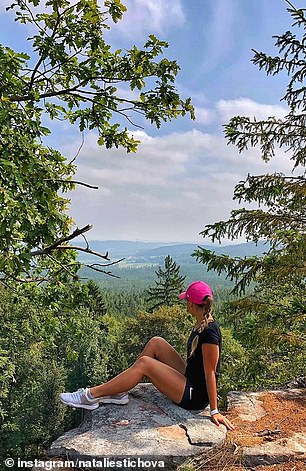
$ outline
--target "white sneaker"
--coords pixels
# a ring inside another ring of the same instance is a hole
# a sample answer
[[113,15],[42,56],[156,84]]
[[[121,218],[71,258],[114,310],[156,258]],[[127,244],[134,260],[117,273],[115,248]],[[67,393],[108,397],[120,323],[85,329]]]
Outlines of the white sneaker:
[[129,401],[129,397],[127,392],[121,392],[123,393],[118,393],[113,395],[105,396],[103,396],[99,398],[99,402],[103,404],[111,404],[124,405],[128,403]]
[[60,400],[65,404],[77,408],[82,408],[86,409],[91,410],[97,409],[99,406],[99,402],[100,398],[89,399],[87,393],[89,390],[89,388],[79,388],[76,392],[68,393],[60,393]]

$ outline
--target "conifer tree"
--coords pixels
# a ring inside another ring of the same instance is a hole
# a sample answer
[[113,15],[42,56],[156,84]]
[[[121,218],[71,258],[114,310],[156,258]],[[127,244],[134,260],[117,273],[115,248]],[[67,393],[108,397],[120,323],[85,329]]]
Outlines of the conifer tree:
[[281,384],[305,371],[306,351],[306,306],[305,302],[306,276],[306,189],[305,174],[306,152],[306,90],[305,86],[306,72],[306,10],[296,8],[287,0],[287,9],[294,21],[292,27],[297,27],[297,34],[290,31],[275,37],[279,55],[271,57],[264,53],[255,51],[252,61],[269,75],[275,75],[283,71],[289,75],[289,82],[283,100],[288,104],[288,113],[282,120],[272,116],[264,120],[239,116],[233,117],[225,127],[225,135],[229,143],[236,145],[240,153],[251,147],[260,147],[263,160],[267,162],[273,157],[281,158],[280,149],[284,149],[291,159],[293,168],[291,174],[277,173],[249,176],[235,186],[234,199],[247,204],[257,205],[257,209],[243,207],[232,211],[229,219],[206,226],[201,234],[219,242],[225,237],[233,240],[243,235],[249,241],[257,242],[262,239],[267,242],[267,249],[263,257],[231,257],[200,248],[193,253],[198,260],[219,273],[226,272],[228,277],[236,282],[234,293],[242,295],[251,283],[254,287],[252,294],[229,303],[228,315],[233,317],[237,337],[253,352],[246,381],[254,386]]
[[150,306],[150,310],[152,311],[161,306],[172,306],[178,302],[178,295],[183,289],[185,277],[180,275],[180,266],[172,259],[170,255],[166,255],[164,262],[164,269],[160,266],[156,272],[157,280],[154,287],[149,288],[147,301]]
[[96,315],[97,316],[103,316],[107,311],[103,294],[98,284],[92,280],[87,281],[88,298],[87,307],[88,307],[91,313]]
[[234,191],[234,200],[246,203],[257,203],[258,209],[241,208],[232,211],[229,219],[206,226],[201,233],[204,237],[210,237],[212,241],[221,241],[225,236],[233,240],[244,235],[248,241],[258,242],[261,238],[268,241],[265,257],[233,258],[223,255],[217,255],[213,252],[202,248],[193,253],[199,260],[218,272],[227,271],[229,278],[237,281],[235,292],[244,292],[247,285],[263,276],[273,277],[274,281],[280,281],[286,276],[292,277],[296,276],[305,277],[306,269],[306,193],[305,173],[306,153],[306,90],[304,84],[306,77],[306,24],[305,9],[297,9],[288,1],[288,9],[294,20],[293,26],[298,26],[302,29],[300,37],[289,31],[280,36],[275,36],[280,55],[271,57],[262,52],[254,52],[253,62],[272,76],[284,70],[290,78],[286,93],[282,99],[288,103],[288,114],[282,119],[271,117],[264,120],[260,120],[237,116],[232,118],[225,128],[225,135],[229,143],[235,144],[241,153],[251,147],[260,146],[263,160],[267,162],[278,153],[278,148],[283,149],[291,156],[293,167],[291,174],[276,173],[260,175],[248,175],[246,179],[237,184]]

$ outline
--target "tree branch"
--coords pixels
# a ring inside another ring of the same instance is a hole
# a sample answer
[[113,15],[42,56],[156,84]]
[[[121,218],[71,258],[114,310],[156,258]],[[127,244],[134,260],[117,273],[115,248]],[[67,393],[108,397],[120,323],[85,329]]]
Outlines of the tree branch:
[[78,275],[75,274],[70,271],[65,265],[55,258],[50,254],[47,254],[47,257],[51,259],[54,262],[61,266],[61,268],[65,271],[71,276],[73,280],[77,280],[79,278]]
[[[109,271],[107,271],[96,268],[92,265],[83,264],[81,265],[89,268],[100,273],[103,273],[115,278],[119,279],[120,277],[117,275],[115,275]],[[113,263],[119,263],[119,261],[115,262]]]
[[[108,252],[104,255],[86,248],[78,246],[60,245],[55,247],[56,250],[73,250],[82,251],[101,258],[109,261]],[[40,255],[44,254],[42,253],[43,254],[38,254]]]
[[[31,91],[34,83],[36,73],[39,68],[41,64],[45,59],[44,55],[41,55],[41,56],[34,68],[31,77],[29,87],[29,91]],[[60,22],[60,18],[61,16],[59,13],[58,8],[56,5],[57,20],[50,38],[52,39],[50,40],[54,39],[56,32]]]
[[77,184],[93,189],[99,189],[99,187],[95,186],[82,182],[73,180],[69,180],[53,179],[45,179],[45,181],[55,181],[65,183],[70,183]]
[[[88,224],[89,225],[87,225],[80,229],[78,228],[71,234],[69,236],[63,237],[59,239],[55,242],[49,246],[42,249],[30,252],[31,256],[44,255],[49,253],[54,250],[63,243],[73,239],[86,232],[92,229],[93,226]],[[105,257],[103,258],[108,259],[108,252]]]
[[35,283],[39,281],[39,282],[48,281],[51,279],[49,278],[43,277],[39,277],[35,278],[35,277],[24,278],[14,277],[16,276],[6,274],[7,277],[12,279],[17,282],[24,283],[28,283],[32,282]]
[[117,264],[126,259],[124,258],[117,260],[113,262],[105,264],[99,264],[95,263],[90,265],[85,265],[88,267],[93,268],[95,266],[107,267],[110,266]]
[[82,132],[82,141],[78,149],[76,154],[73,159],[68,163],[71,164],[77,159],[77,158],[80,153],[82,148],[83,148],[85,141],[84,132]]

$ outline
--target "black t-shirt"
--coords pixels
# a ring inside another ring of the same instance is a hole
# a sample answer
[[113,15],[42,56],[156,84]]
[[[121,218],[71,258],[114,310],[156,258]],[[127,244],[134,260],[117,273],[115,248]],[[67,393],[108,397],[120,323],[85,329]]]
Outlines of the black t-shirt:
[[196,392],[200,397],[204,397],[208,400],[207,388],[206,387],[205,376],[203,364],[202,343],[215,344],[219,345],[219,357],[216,369],[216,378],[217,382],[220,374],[220,360],[222,344],[222,338],[220,329],[218,324],[215,320],[209,323],[207,328],[202,331],[199,336],[197,347],[192,357],[189,356],[190,354],[192,342],[195,336],[199,334],[193,329],[187,343],[187,364],[185,374],[192,384]]

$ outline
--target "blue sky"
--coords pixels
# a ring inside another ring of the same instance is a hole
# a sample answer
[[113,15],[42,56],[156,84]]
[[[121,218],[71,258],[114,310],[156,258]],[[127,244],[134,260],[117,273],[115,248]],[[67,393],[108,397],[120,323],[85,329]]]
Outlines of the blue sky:
[[[280,117],[286,115],[286,106],[280,100],[285,90],[287,78],[284,74],[268,78],[251,63],[252,48],[275,54],[273,35],[282,33],[291,28],[292,19],[286,11],[287,4],[282,0],[124,0],[128,10],[123,19],[105,36],[114,47],[128,47],[134,44],[142,45],[150,33],[169,42],[166,56],[177,60],[181,68],[176,84],[183,97],[191,96],[196,109],[197,121],[183,118],[164,125],[158,130],[146,122],[143,131],[131,129],[132,133],[143,141],[136,156],[127,155],[121,150],[106,150],[97,146],[95,132],[86,133],[84,146],[76,162],[78,166],[77,178],[98,185],[99,191],[80,187],[71,194],[71,214],[79,227],[91,222],[94,226],[89,239],[114,239],[204,242],[199,233],[205,225],[228,217],[231,209],[239,207],[232,200],[234,185],[251,173],[256,174],[277,171],[290,172],[291,168],[288,156],[281,152],[268,164],[263,163],[257,150],[251,150],[239,156],[233,146],[227,146],[221,126],[236,114],[262,118],[273,115]],[[26,28],[13,22],[12,15],[5,13],[4,6],[10,3],[5,0],[0,5],[0,42],[20,51],[30,47],[25,40],[29,32]],[[82,138],[75,130],[61,124],[54,126],[51,143],[69,157],[75,155]],[[301,7],[304,2],[298,0],[294,4]]]

